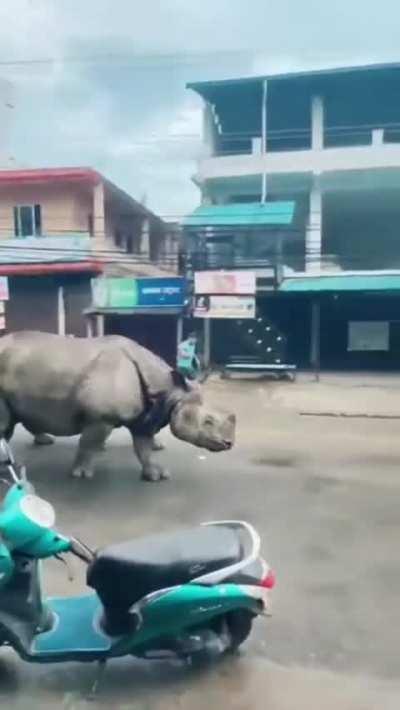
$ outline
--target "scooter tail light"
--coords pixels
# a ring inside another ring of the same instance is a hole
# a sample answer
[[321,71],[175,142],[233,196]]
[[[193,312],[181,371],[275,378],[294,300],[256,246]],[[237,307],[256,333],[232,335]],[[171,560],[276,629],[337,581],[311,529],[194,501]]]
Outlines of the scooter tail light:
[[267,589],[272,589],[275,587],[276,583],[276,577],[275,573],[272,569],[268,569],[267,573],[266,574],[263,578],[260,583],[260,586]]

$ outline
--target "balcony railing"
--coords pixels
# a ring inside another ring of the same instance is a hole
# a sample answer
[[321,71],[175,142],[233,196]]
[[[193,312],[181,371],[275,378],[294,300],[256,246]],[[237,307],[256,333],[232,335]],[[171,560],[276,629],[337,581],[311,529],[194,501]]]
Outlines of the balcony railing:
[[190,253],[180,255],[180,273],[191,273],[196,271],[219,270],[243,270],[264,271],[274,279],[278,279],[284,265],[295,271],[303,271],[305,267],[305,260],[304,255],[287,255],[283,261],[276,256],[245,256],[238,253],[233,253],[229,254],[221,252],[204,253],[196,252],[188,252]]
[[[367,146],[376,144],[376,137],[380,134],[378,142],[385,144],[400,143],[400,121],[378,125],[369,124],[351,125],[342,125],[326,126],[324,132],[324,148]],[[258,133],[243,132],[239,133],[227,133],[218,135],[214,152],[214,157],[239,155],[259,155],[262,151],[261,137]],[[269,131],[267,137],[267,153],[274,152],[287,152],[311,149],[311,128],[298,127],[279,130]]]
[[325,273],[329,272],[370,271],[400,270],[400,254],[389,253],[385,255],[374,253],[356,254],[324,254],[312,256],[298,253],[277,255],[272,255],[268,257],[244,256],[239,254],[214,253],[205,253],[191,252],[186,254],[182,252],[179,258],[180,274],[206,270],[249,270],[270,272],[272,277],[278,281],[284,274],[288,275],[292,272],[300,272],[309,271]]

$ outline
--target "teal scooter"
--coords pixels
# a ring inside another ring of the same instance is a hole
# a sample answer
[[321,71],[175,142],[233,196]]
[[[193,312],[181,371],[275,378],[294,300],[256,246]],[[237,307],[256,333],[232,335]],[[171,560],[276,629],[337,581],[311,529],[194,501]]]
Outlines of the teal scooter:
[[[274,574],[260,555],[260,538],[249,523],[232,521],[208,523],[186,530],[111,545],[94,552],[79,540],[62,535],[55,530],[55,513],[51,504],[35,495],[32,487],[16,465],[9,444],[0,440],[0,465],[8,474],[8,491],[0,509],[0,645],[11,646],[25,661],[41,663],[76,661],[99,662],[102,669],[108,659],[129,655],[150,659],[174,656],[191,663],[213,659],[239,647],[249,635],[254,618],[259,615],[269,615],[269,593],[275,582]],[[87,565],[87,585],[94,590],[82,596],[43,599],[40,581],[40,561],[51,557],[61,558],[67,553],[73,554]]]

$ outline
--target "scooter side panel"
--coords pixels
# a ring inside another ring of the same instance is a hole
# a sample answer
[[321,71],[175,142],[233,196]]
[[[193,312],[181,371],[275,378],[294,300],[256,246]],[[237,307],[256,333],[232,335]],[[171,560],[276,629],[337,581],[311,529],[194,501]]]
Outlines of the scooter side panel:
[[113,641],[100,628],[98,623],[101,613],[101,602],[95,593],[83,596],[64,598],[55,598],[47,600],[47,605],[54,616],[55,622],[51,630],[37,635],[33,641],[30,653],[35,656],[54,654],[54,656],[70,654],[107,654],[111,647]]
[[189,584],[173,588],[160,596],[156,595],[138,606],[140,617],[140,625],[134,633],[121,638],[109,637],[100,627],[99,622],[103,606],[95,593],[78,597],[48,599],[47,604],[55,619],[55,623],[51,630],[37,635],[32,642],[28,660],[40,662],[55,662],[68,659],[89,660],[104,656],[115,657],[131,653],[135,654],[135,649],[158,648],[160,639],[174,637],[186,629],[203,626],[211,619],[237,609],[249,608],[255,612],[259,611],[259,601],[252,596],[246,594],[245,589],[235,584],[228,584],[211,587],[199,585]]
[[174,637],[186,629],[205,625],[209,620],[234,610],[247,608],[257,612],[259,608],[259,602],[254,597],[246,595],[243,589],[234,584],[226,584],[214,586],[188,584],[173,588],[164,594],[151,598],[143,604],[139,603],[137,607],[141,619],[139,627],[133,635],[123,639],[112,648],[112,655],[119,655],[123,653],[135,652],[135,648],[144,646],[151,647],[153,641],[155,648],[160,637]]

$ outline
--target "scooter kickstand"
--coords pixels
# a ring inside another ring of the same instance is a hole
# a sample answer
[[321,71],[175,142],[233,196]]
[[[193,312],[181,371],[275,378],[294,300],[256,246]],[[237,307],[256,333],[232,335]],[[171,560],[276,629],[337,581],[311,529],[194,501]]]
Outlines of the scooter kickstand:
[[96,700],[101,682],[104,676],[107,661],[106,659],[102,659],[98,661],[97,668],[97,674],[87,699],[88,701],[92,701]]

